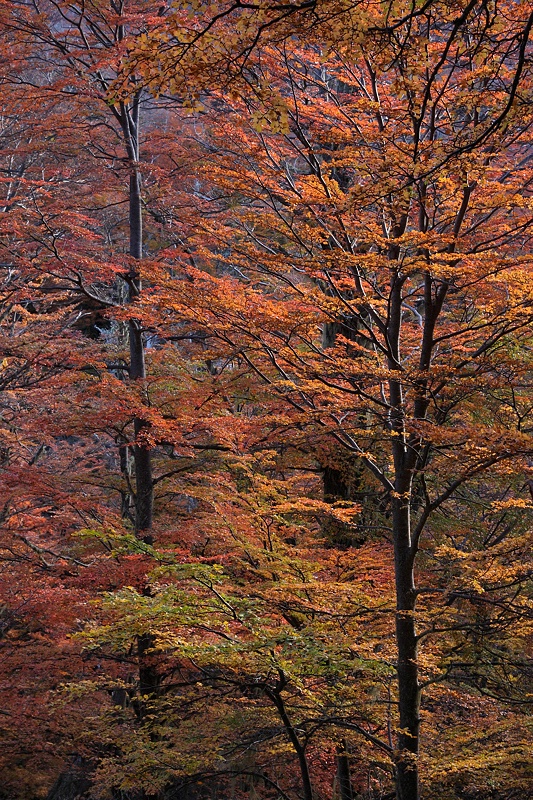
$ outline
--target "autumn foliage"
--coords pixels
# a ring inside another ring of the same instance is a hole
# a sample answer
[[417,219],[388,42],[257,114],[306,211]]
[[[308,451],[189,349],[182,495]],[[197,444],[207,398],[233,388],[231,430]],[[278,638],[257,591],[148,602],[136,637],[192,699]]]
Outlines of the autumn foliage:
[[2,86],[0,133],[1,408],[0,599],[2,790],[5,799],[158,798],[258,797],[267,800],[419,800],[512,800],[531,796],[533,438],[531,429],[533,285],[531,6],[524,2],[353,3],[155,4],[137,0],[1,2]]

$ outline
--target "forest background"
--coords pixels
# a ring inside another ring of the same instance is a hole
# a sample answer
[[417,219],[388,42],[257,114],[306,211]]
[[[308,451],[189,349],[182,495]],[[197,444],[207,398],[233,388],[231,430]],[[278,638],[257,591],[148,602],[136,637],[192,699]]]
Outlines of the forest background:
[[97,798],[312,800],[523,799],[531,792],[533,438],[532,434],[533,200],[531,3],[518,0],[232,2],[154,4],[145,0],[1,0],[1,112],[0,515],[1,789],[5,800]]

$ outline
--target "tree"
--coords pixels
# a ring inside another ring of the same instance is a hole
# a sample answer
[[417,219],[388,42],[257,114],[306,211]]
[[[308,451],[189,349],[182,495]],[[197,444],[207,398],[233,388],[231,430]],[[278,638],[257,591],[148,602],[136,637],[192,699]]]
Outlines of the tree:
[[[529,7],[437,3],[389,8],[333,6],[205,9],[187,21],[185,8],[160,17],[146,4],[47,2],[2,4],[6,64],[4,150],[2,395],[4,509],[1,550],[6,569],[3,653],[11,786],[31,757],[19,732],[30,730],[42,785],[68,753],[97,766],[92,792],[156,792],[214,781],[243,795],[253,790],[286,798],[330,796],[335,779],[343,800],[356,792],[373,799],[392,789],[403,800],[417,799],[419,760],[425,788],[442,798],[528,791],[527,740],[522,731],[532,675],[524,654],[531,643],[530,545],[531,261]],[[138,79],[162,93],[174,78],[177,54],[190,79],[190,97],[150,99]],[[216,49],[204,21],[237,23],[227,53]],[[70,683],[68,713],[48,708],[63,681]],[[27,662],[47,649],[55,656],[37,672]],[[139,165],[137,112],[143,106],[146,122]],[[120,58],[138,70],[123,83]],[[131,446],[142,474],[130,481]],[[123,348],[123,327],[129,329],[132,357]],[[31,137],[36,130],[48,146],[44,154]],[[159,500],[153,525],[148,512],[155,494]],[[426,746],[418,753],[420,714]]]
[[[476,131],[479,144],[503,123],[512,106],[527,64],[526,50],[533,24],[533,16],[525,3],[521,5],[512,19],[504,13],[501,17],[511,24],[504,37],[492,38],[500,18],[488,0],[474,0],[461,6],[441,0],[428,0],[420,4],[386,2],[376,5],[359,0],[347,7],[335,0],[304,0],[300,3],[277,3],[270,0],[248,3],[239,1],[227,3],[198,3],[192,13],[188,4],[174,3],[160,6],[157,21],[134,42],[125,59],[114,87],[116,95],[131,97],[130,76],[135,74],[151,92],[157,95],[167,92],[177,94],[186,105],[194,104],[200,93],[223,87],[238,92],[250,82],[249,61],[260,46],[269,43],[277,46],[296,37],[327,52],[331,47],[356,54],[360,40],[379,41],[383,47],[393,46],[396,58],[410,51],[412,29],[421,23],[446,21],[450,44],[459,36],[469,35],[475,28],[479,41],[506,43],[514,59],[506,84],[508,97],[485,128]],[[471,143],[455,142],[459,150],[471,148]]]
[[[188,236],[186,252],[175,250],[171,273],[164,264],[153,265],[146,274],[157,287],[146,306],[146,320],[169,339],[173,325],[159,323],[153,309],[171,309],[179,321],[189,317],[229,348],[228,353],[270,386],[273,408],[285,403],[293,425],[310,439],[335,440],[381,487],[394,558],[398,694],[397,746],[394,752],[398,799],[417,799],[420,701],[423,685],[461,670],[462,657],[476,671],[471,649],[472,621],[461,616],[463,606],[491,608],[493,597],[520,616],[525,609],[506,592],[528,578],[522,562],[526,538],[511,522],[498,546],[491,537],[480,547],[474,535],[461,546],[453,532],[443,531],[441,519],[468,500],[481,475],[491,501],[476,501],[495,509],[528,506],[527,477],[532,440],[523,419],[529,404],[530,291],[529,118],[530,75],[525,56],[529,21],[522,8],[493,11],[478,21],[434,5],[410,23],[409,40],[363,41],[356,50],[337,44],[325,61],[318,48],[286,42],[282,49],[262,49],[248,62],[249,88],[243,98],[204,97],[203,129],[206,152],[202,197],[212,210],[198,234]],[[446,589],[442,555],[449,546],[485,563],[495,558],[500,567],[481,583],[476,569],[464,585]],[[421,671],[419,645],[435,636],[443,644],[439,668]],[[344,326],[328,348],[321,343],[320,329],[331,323]],[[465,633],[453,659],[448,650],[453,630]],[[416,584],[414,567],[422,559],[429,584]],[[507,564],[509,548],[520,551],[520,560]],[[174,279],[177,263],[189,280]],[[519,481],[506,482],[511,463]],[[190,268],[190,253],[202,269]]]
[[[112,112],[105,97],[106,77],[115,62],[124,30],[114,4],[81,10],[73,3],[3,3],[1,7],[3,108],[2,113],[2,361],[2,505],[0,549],[4,576],[1,592],[3,615],[3,699],[8,745],[3,755],[7,790],[36,792],[65,759],[65,750],[71,754],[82,714],[73,705],[61,724],[54,714],[53,693],[67,677],[92,677],[98,665],[86,663],[66,637],[83,617],[88,600],[103,587],[120,585],[116,567],[102,552],[83,553],[73,534],[81,527],[97,523],[122,527],[121,514],[131,514],[131,496],[137,495],[133,515],[139,534],[150,526],[153,487],[148,474],[150,451],[135,439],[143,393],[135,379],[126,390],[124,377],[131,372],[121,342],[123,325],[105,314],[118,307],[139,288],[133,259],[139,257],[142,236],[138,152],[122,150],[136,104],[123,103]],[[132,321],[133,374],[141,369],[144,357],[141,331]],[[137,454],[138,478],[130,480],[130,457],[126,454],[124,475],[120,477],[118,445]],[[31,758],[35,761],[35,776],[21,776]],[[126,222],[120,211],[130,201]],[[31,661],[42,666],[32,672]]]
[[[44,64],[52,61],[54,72],[45,80],[46,68],[39,70],[39,60],[34,53],[31,57],[32,71],[21,71],[19,64],[11,72],[10,81],[56,101],[56,107],[77,107],[81,122],[80,127],[95,158],[121,163],[121,180],[128,182],[128,250],[131,258],[122,276],[126,286],[128,302],[132,302],[141,290],[136,262],[143,257],[142,207],[140,153],[142,88],[135,92],[132,100],[112,104],[108,102],[109,89],[123,50],[127,47],[128,37],[135,37],[142,28],[150,25],[149,3],[127,3],[122,1],[87,6],[69,2],[44,1],[30,5],[23,3],[12,4],[2,25],[6,33],[19,43],[28,59],[27,45],[37,47]],[[150,450],[141,441],[146,422],[140,417],[134,420],[135,522],[139,535],[149,536],[153,515],[153,488]],[[128,335],[130,352],[128,373],[131,380],[142,383],[146,378],[143,335],[134,319],[130,319]],[[72,288],[90,295],[94,304],[101,309],[118,304],[119,298],[108,292],[93,293],[86,276],[80,271]],[[104,131],[111,132],[111,142],[106,142],[102,135]]]

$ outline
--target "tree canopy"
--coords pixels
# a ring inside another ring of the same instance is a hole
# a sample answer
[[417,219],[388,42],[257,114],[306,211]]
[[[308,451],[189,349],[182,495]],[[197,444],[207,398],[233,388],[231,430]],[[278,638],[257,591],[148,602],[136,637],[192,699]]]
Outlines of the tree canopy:
[[533,430],[533,265],[531,4],[524,2],[345,2],[152,4],[141,0],[15,0],[0,3],[2,47],[0,404],[2,501],[0,507],[3,795],[8,800],[257,798],[261,800],[420,800],[508,800],[531,797]]

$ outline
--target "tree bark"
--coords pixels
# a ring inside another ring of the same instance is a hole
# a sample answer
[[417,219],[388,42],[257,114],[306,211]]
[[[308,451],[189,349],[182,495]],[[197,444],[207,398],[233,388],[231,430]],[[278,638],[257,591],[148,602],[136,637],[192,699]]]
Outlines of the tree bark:
[[349,758],[347,750],[347,743],[344,739],[338,748],[336,757],[337,765],[337,776],[339,788],[339,796],[340,800],[353,800],[354,797],[351,779]]
[[408,497],[402,496],[393,499],[393,525],[396,591],[396,634],[398,658],[397,669],[400,726],[396,764],[397,800],[419,800],[419,783],[418,770],[420,689],[418,679],[417,644],[415,617],[416,593],[415,589],[413,556],[410,539],[410,510]]
[[[134,259],[140,261],[143,255],[143,240],[141,178],[139,167],[139,142],[140,124],[139,113],[140,93],[137,93],[130,107],[122,104],[122,125],[130,167],[129,190],[129,254]],[[147,424],[141,417],[135,417],[134,422],[135,443],[133,447],[136,492],[135,501],[135,530],[138,537],[149,543],[153,543],[153,538],[150,532],[153,522],[153,482],[151,453],[148,447],[138,441]],[[130,379],[144,381],[146,377],[145,355],[142,328],[138,320],[132,318],[129,323]],[[128,276],[129,294],[129,303],[133,302],[140,294],[142,287],[139,271],[133,266]]]
[[[305,748],[302,744],[288,716],[281,694],[282,689],[279,687],[275,690],[267,690],[267,694],[273,702],[278,712],[286,731],[288,737],[296,753],[299,764],[302,783],[303,795],[304,800],[313,800],[313,791],[311,777],[309,770]],[[285,679],[281,677],[281,684],[284,685]]]
[[[399,720],[400,725],[395,763],[396,771],[396,800],[419,800],[419,775],[418,770],[420,689],[418,679],[417,646],[415,619],[416,595],[414,568],[416,548],[412,540],[411,521],[411,508],[413,477],[418,457],[416,443],[409,442],[405,427],[405,403],[401,375],[401,355],[400,351],[402,316],[402,288],[406,278],[397,273],[392,276],[387,334],[389,349],[389,367],[399,378],[393,377],[389,382],[390,417],[389,424],[393,434],[392,449],[395,477],[392,498],[392,536],[393,540],[396,601],[396,631]],[[405,216],[398,225],[394,236],[400,236],[405,228]],[[390,257],[395,260],[398,255],[396,245],[391,245]]]

